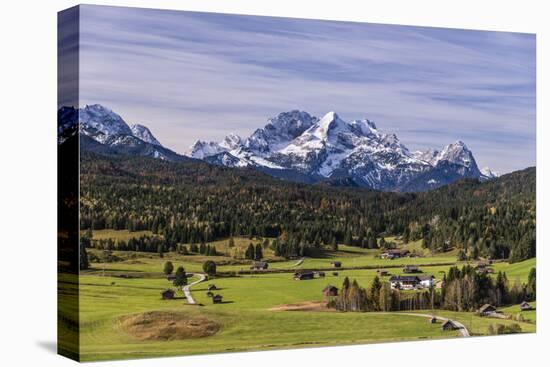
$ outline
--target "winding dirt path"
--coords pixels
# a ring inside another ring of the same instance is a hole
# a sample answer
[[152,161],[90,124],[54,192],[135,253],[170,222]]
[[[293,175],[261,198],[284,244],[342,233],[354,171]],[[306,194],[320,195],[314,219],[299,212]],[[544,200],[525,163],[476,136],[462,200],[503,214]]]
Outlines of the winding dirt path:
[[196,304],[196,302],[192,296],[190,288],[191,287],[199,283],[204,281],[206,279],[206,275],[201,273],[191,273],[192,276],[197,276],[200,278],[199,279],[187,285],[182,287],[182,291],[184,292],[185,297],[186,297],[189,304]]
[[292,267],[296,267],[302,265],[305,259],[306,258],[302,258],[295,263],[290,266]]

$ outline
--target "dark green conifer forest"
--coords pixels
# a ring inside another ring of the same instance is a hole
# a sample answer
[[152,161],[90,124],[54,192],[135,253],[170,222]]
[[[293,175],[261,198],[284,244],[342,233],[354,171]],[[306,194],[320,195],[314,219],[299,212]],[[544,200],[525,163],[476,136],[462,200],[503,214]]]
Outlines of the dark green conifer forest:
[[[272,245],[279,257],[316,256],[326,248],[337,248],[338,243],[369,248],[379,247],[382,236],[399,235],[405,241],[422,240],[423,246],[436,252],[457,248],[468,258],[488,257],[496,259],[508,258],[513,262],[535,257],[535,174],[535,167],[515,172],[487,182],[464,180],[429,192],[417,193],[378,192],[362,188],[299,184],[277,179],[250,169],[240,169],[215,166],[198,161],[170,162],[142,157],[101,155],[89,152],[81,152],[81,230],[111,229],[150,230],[159,236],[112,244],[112,249],[158,252],[160,245],[166,252],[184,243],[202,244],[205,255],[214,254],[204,244],[213,240],[237,236],[274,237]],[[261,258],[261,250],[254,249],[253,258]]]

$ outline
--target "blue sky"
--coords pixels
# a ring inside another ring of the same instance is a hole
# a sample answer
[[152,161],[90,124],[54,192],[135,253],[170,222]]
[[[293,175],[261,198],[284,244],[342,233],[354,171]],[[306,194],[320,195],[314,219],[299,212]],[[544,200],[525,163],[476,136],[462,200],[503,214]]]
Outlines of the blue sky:
[[231,15],[128,8],[83,6],[81,12],[80,105],[100,103],[120,114],[129,123],[141,123],[149,127],[164,145],[178,152],[184,152],[196,139],[219,140],[232,131],[246,137],[278,112],[299,109],[320,117],[329,111],[335,111],[346,120],[368,118],[376,122],[380,130],[395,133],[411,150],[441,147],[457,140],[463,140],[474,153],[480,167],[488,166],[503,173],[535,165],[535,35],[525,34],[265,17]]

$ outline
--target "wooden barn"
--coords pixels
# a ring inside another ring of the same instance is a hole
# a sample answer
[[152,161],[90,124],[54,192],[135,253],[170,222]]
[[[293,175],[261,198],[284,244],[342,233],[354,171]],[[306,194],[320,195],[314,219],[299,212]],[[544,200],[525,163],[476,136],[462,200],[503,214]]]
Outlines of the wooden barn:
[[294,279],[297,280],[307,280],[314,279],[314,272],[312,271],[304,271],[302,272],[298,272],[294,273]]
[[525,311],[534,310],[534,309],[528,302],[524,301],[520,304],[520,309],[521,311]]
[[267,270],[268,268],[268,264],[269,263],[261,261],[263,262],[257,262],[253,263],[251,267],[249,268],[252,270]]
[[478,310],[478,314],[481,316],[489,316],[494,314],[498,312],[497,311],[496,307],[490,304],[485,304]]
[[403,273],[420,273],[421,271],[417,266],[413,265],[408,265],[403,268]]
[[384,269],[378,269],[377,272],[378,275],[381,276],[387,276],[389,275],[389,271]]
[[381,258],[386,259],[392,259],[405,257],[409,255],[410,251],[409,250],[391,249],[386,249],[388,250],[384,250],[380,256]]
[[161,296],[163,300],[166,300],[173,299],[175,295],[175,291],[171,289],[166,289],[161,292]]
[[329,284],[322,290],[323,294],[326,298],[333,297],[338,295],[338,288],[334,286]]
[[459,327],[450,320],[446,320],[441,326],[442,330],[446,331],[451,330],[457,330],[458,328]]

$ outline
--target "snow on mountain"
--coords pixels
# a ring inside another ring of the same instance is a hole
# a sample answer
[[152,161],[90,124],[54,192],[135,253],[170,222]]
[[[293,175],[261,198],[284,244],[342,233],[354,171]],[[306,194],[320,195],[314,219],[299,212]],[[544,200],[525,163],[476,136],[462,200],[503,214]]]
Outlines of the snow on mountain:
[[439,153],[439,151],[434,149],[429,149],[425,151],[417,151],[413,153],[413,156],[418,159],[425,162],[429,163],[431,165],[435,165],[437,157]]
[[161,143],[158,141],[147,127],[142,125],[136,124],[130,127],[121,116],[109,109],[98,104],[88,105],[78,110],[79,129],[80,133],[88,136],[100,143],[112,146],[119,146],[123,145],[134,146],[143,142],[162,147]]
[[194,158],[203,159],[220,165],[262,167],[271,169],[272,173],[276,175],[278,170],[291,171],[309,175],[317,180],[329,178],[351,178],[359,185],[380,190],[392,190],[421,191],[441,186],[462,178],[481,178],[483,175],[478,168],[472,153],[463,142],[459,141],[448,145],[439,150],[428,150],[424,152],[411,152],[399,140],[395,134],[380,133],[373,121],[366,119],[347,122],[340,118],[337,113],[331,111],[319,119],[303,111],[294,110],[282,113],[271,119],[265,127],[257,130],[250,137],[243,139],[235,135],[228,135],[221,143],[198,141],[190,148],[189,155]]
[[258,129],[249,137],[245,141],[243,145],[246,149],[252,151],[256,154],[265,155],[279,150],[300,135],[319,120],[303,111],[294,110],[287,112],[283,112],[275,117],[271,118],[264,128]]
[[79,110],[80,131],[86,135],[90,136],[100,143],[104,143],[110,136],[121,135],[133,135],[132,130],[120,116],[112,111],[98,104],[87,105]]
[[131,126],[132,135],[148,143],[150,143],[154,145],[162,146],[160,142],[155,138],[149,129],[145,126],[139,124],[135,124]]
[[223,152],[227,152],[227,149],[223,148],[219,143],[202,141],[199,140],[190,148],[189,155],[194,158],[200,159],[204,159],[208,157],[216,155]]
[[492,171],[489,167],[485,167],[480,170],[483,176],[488,177],[486,178],[491,179],[499,177],[500,175],[498,172],[494,171]]
[[461,140],[456,142],[448,145],[443,148],[436,157],[434,163],[437,165],[439,162],[446,161],[462,165],[466,167],[469,167],[476,163],[471,152],[467,147]]
[[[101,105],[87,105],[83,108],[77,109],[73,107],[61,107],[58,112],[58,142],[61,144],[71,136],[75,135],[77,132],[104,146],[107,150],[142,156],[146,156],[168,160],[182,160],[186,158],[162,146],[147,127],[139,124],[129,126],[120,115]],[[86,141],[81,147],[85,148],[98,149]]]

